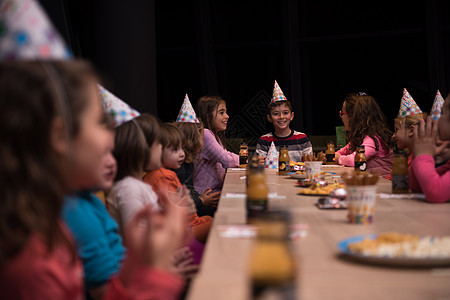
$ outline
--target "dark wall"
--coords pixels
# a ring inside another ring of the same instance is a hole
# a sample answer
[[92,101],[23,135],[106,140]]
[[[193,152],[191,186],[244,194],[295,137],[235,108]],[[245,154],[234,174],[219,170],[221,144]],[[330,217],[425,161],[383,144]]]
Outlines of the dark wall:
[[[200,0],[172,1],[110,1],[64,0],[57,6],[53,0],[42,1],[78,56],[91,59],[105,77],[108,88],[139,110],[155,113],[164,121],[175,120],[186,92],[194,104],[199,97],[205,94],[218,94],[226,98],[231,118],[229,135],[243,137],[259,136],[270,128],[264,119],[265,109],[271,95],[275,78],[287,97],[293,104],[296,115],[293,127],[310,135],[334,135],[334,127],[341,124],[337,114],[346,93],[362,91],[375,96],[390,121],[394,119],[398,111],[403,88],[407,88],[422,109],[429,112],[437,88],[445,95],[449,92],[450,58],[443,55],[450,52],[450,23],[447,16],[450,8],[449,2],[440,0],[418,1],[308,1],[282,0],[222,1]],[[57,15],[61,7],[65,8],[66,16]]]

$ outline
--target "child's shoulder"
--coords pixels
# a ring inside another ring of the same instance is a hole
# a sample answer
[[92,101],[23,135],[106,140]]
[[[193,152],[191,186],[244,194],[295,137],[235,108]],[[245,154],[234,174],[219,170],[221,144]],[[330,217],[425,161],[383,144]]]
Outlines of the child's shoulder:
[[261,140],[272,140],[274,136],[273,136],[272,132],[268,132],[270,133],[265,134],[260,137]]

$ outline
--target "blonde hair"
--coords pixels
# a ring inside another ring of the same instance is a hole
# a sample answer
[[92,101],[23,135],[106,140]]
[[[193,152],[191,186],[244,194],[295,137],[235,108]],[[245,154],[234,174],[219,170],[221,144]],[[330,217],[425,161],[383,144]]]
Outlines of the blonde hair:
[[395,124],[402,126],[404,126],[404,128],[408,128],[413,125],[417,125],[420,121],[421,120],[425,120],[428,115],[428,114],[423,112],[421,113],[415,114],[404,117],[397,117],[395,120]]
[[175,125],[179,128],[183,135],[183,145],[185,153],[185,163],[191,163],[195,161],[200,153],[202,149],[201,144],[202,144],[203,134],[204,127],[203,127],[202,123],[196,123],[176,122]]

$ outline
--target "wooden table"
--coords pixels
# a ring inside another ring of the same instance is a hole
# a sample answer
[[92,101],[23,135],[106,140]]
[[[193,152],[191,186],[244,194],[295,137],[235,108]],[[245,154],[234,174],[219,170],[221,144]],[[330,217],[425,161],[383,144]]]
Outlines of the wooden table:
[[[341,258],[336,246],[340,240],[357,235],[392,231],[422,235],[450,235],[450,204],[429,204],[415,199],[382,199],[377,195],[374,224],[366,226],[348,224],[346,218],[347,210],[320,210],[314,205],[318,197],[296,195],[299,188],[295,187],[295,180],[288,177],[268,173],[267,180],[270,192],[285,195],[285,199],[272,199],[269,204],[269,209],[285,208],[291,211],[294,223],[308,224],[307,236],[292,242],[298,268],[297,299],[444,299],[450,299],[450,268],[444,268],[400,268],[361,264]],[[193,281],[187,299],[194,300],[249,299],[250,289],[248,278],[248,264],[254,240],[241,238],[222,238],[218,229],[220,225],[246,224],[244,196],[224,197],[230,193],[245,193],[245,171],[228,170],[219,206],[209,238],[199,273]],[[391,193],[390,181],[382,179],[377,186],[377,192]],[[341,174],[346,168],[324,166],[324,170]]]

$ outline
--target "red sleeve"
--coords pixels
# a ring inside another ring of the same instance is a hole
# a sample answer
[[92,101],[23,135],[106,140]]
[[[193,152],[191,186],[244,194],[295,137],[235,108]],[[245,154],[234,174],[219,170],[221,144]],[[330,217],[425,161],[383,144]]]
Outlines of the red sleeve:
[[178,298],[183,288],[183,281],[178,277],[164,271],[152,268],[142,268],[134,273],[132,279],[130,280],[131,284],[127,287],[124,286],[118,277],[111,279],[108,289],[103,299],[108,300],[138,299],[171,300],[179,299]]
[[423,154],[414,158],[411,165],[410,187],[412,191],[417,191],[416,187],[423,192],[428,202],[435,203],[442,203],[448,201],[450,198],[450,178],[449,163],[436,169],[433,157],[430,155]]

